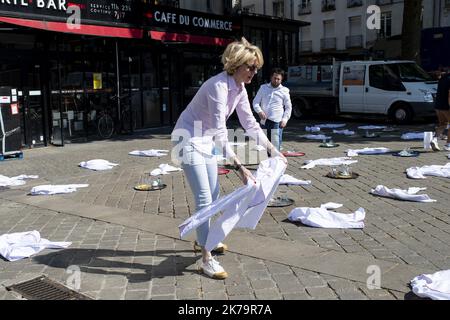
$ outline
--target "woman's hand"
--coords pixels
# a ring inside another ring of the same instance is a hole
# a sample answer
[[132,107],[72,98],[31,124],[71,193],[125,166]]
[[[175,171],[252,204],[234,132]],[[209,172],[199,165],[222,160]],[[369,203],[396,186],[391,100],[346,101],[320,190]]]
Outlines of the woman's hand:
[[252,174],[248,169],[241,165],[240,166],[237,172],[238,172],[238,175],[242,181],[244,185],[247,185],[249,181],[254,181],[252,182],[256,183],[256,179],[254,178]]
[[271,157],[280,157],[287,166],[288,162],[287,158],[272,145],[268,149]]

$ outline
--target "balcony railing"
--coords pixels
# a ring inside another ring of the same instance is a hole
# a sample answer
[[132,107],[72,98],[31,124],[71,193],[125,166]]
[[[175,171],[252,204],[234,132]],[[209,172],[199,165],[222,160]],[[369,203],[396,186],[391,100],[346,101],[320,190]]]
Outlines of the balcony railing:
[[363,5],[362,0],[347,0],[347,8],[358,7]]
[[298,15],[310,14],[312,12],[311,9],[311,3],[309,3],[305,6],[299,5],[299,10]]
[[358,48],[363,46],[363,36],[361,35],[357,35],[353,36],[347,36],[346,39],[346,48]]
[[333,38],[322,38],[321,41],[321,49],[324,50],[329,50],[336,49],[336,39],[335,37]]
[[311,52],[312,50],[312,40],[308,40],[310,41],[302,41],[300,44],[300,51],[303,52]]

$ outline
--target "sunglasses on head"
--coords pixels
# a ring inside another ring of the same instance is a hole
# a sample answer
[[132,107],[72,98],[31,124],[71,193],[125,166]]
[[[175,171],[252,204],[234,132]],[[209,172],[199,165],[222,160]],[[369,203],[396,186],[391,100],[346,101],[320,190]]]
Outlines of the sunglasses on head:
[[254,64],[254,65],[245,64],[248,70],[253,72],[254,71],[258,70],[258,66]]

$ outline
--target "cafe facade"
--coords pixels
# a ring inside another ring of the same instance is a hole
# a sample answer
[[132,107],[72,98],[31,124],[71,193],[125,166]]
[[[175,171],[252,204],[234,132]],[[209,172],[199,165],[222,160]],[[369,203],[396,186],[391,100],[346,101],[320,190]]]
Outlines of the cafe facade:
[[220,56],[227,44],[244,35],[252,41],[265,47],[273,47],[275,40],[284,41],[289,38],[289,43],[283,52],[276,52],[277,61],[273,60],[269,49],[266,68],[255,81],[254,88],[264,81],[272,64],[295,62],[298,48],[298,29],[295,22],[275,37],[271,35],[276,24],[278,29],[281,23],[263,24],[265,17],[248,17],[241,15],[222,16],[170,7],[150,5],[138,0],[74,0],[70,2],[62,0],[2,0],[0,4],[0,87],[10,87],[16,95],[12,97],[18,103],[21,116],[22,146],[32,147],[89,141],[98,137],[98,119],[106,115],[114,119],[115,134],[125,134],[141,129],[173,125],[190,100],[204,81],[222,70]]

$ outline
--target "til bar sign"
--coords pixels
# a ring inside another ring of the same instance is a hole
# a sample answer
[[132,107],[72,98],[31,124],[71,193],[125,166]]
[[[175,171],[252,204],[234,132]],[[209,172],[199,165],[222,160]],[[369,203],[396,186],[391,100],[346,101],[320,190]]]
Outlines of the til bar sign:
[[142,23],[141,14],[142,16],[142,1],[138,0],[0,0],[0,15],[6,16],[27,18],[39,20],[54,21],[65,21],[72,13],[69,7],[75,7],[79,8],[81,16],[81,22],[102,23],[124,24],[139,25]]

